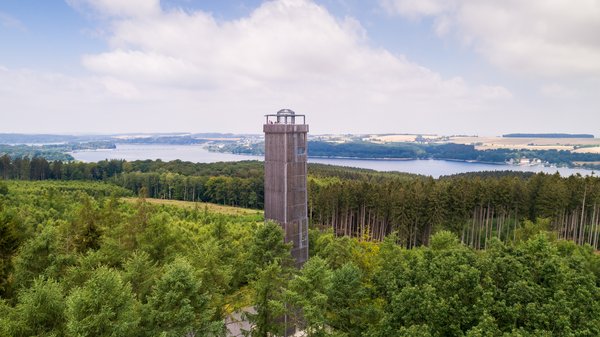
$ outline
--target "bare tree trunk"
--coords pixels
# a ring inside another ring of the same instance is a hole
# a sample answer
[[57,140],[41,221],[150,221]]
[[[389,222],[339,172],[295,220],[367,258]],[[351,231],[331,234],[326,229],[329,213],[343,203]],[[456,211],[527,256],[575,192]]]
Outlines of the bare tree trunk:
[[500,241],[501,240],[501,236],[503,224],[504,214],[505,216],[505,210],[503,209],[499,217],[497,227],[497,237]]
[[596,205],[594,205],[594,207],[592,209],[592,218],[590,219],[590,223],[589,227],[590,233],[588,236],[587,243],[591,246],[593,241],[594,235],[594,229],[595,231],[594,224],[594,219],[596,216]]
[[572,212],[568,214],[567,219],[567,226],[568,230],[567,231],[568,235],[567,239],[569,240],[573,240],[574,233],[573,222],[573,212]]
[[417,247],[417,240],[419,228],[419,226],[418,217],[415,223],[415,229],[413,233],[414,237],[413,238],[413,247]]
[[359,208],[359,218],[358,218],[360,222],[360,232],[361,236],[365,236],[364,228],[365,214],[365,207],[363,203],[362,207]]
[[566,233],[566,228],[564,219],[566,210],[563,207],[560,218],[560,225],[559,238],[564,239],[565,239]]
[[471,230],[471,242],[470,246],[474,248],[475,248],[475,222],[477,218],[477,209],[474,208],[473,211],[473,224]]
[[344,236],[348,236],[349,232],[348,234],[347,218],[348,214],[347,213],[347,207],[345,211],[344,210],[341,216],[341,226],[343,226],[343,228]]
[[331,224],[334,235],[337,236],[337,231],[335,225],[335,207],[332,211],[331,220]]
[[487,243],[487,230],[488,225],[487,220],[488,220],[489,208],[486,208],[484,211],[484,215],[482,219],[482,223],[483,241],[483,246],[485,250]]
[[595,235],[594,248],[597,249],[598,249],[598,242],[600,231],[599,233],[600,225],[600,209],[598,205],[595,206],[596,212],[596,218],[594,222],[595,224],[596,231]]
[[513,242],[516,242],[516,232],[519,220],[518,219],[518,210],[516,210],[515,217],[515,221],[513,233]]
[[[582,206],[581,221],[582,231],[582,233],[584,229],[585,223],[584,225],[585,213],[585,205],[587,193],[587,185],[585,185],[584,190],[584,194],[582,202]],[[583,235],[580,235],[580,243],[578,244],[583,244],[583,239],[584,233],[581,234]]]
[[413,225],[413,229],[411,233],[411,248],[414,248],[416,245],[416,241],[418,226],[418,216],[415,216],[414,222]]
[[[490,240],[493,236],[494,223],[495,209],[496,208],[492,207],[490,212],[490,216],[489,225],[490,226],[489,233],[489,238]],[[487,249],[487,244],[486,247]]]
[[476,249],[478,249],[478,251],[481,247],[481,236],[483,221],[483,209],[484,208],[480,207],[479,217],[478,226],[477,245]]
[[593,213],[594,213],[591,220],[591,230],[590,234],[591,238],[590,240],[590,244],[595,250],[596,244],[596,235],[597,231],[596,218],[597,214],[596,205],[594,205]]
[[576,209],[573,214],[572,218],[573,224],[573,240],[576,244],[577,243],[579,230],[578,221],[578,217],[579,213],[577,209]]
[[509,241],[510,227],[510,222],[509,224],[511,217],[511,211],[509,211],[507,215],[506,228],[505,242],[507,242]]
[[580,215],[584,213],[582,211],[581,214],[578,211],[578,215],[576,220],[578,229],[577,242],[578,245],[582,245],[583,244],[583,240],[582,239],[584,235],[585,227],[583,221],[583,217],[584,216]]

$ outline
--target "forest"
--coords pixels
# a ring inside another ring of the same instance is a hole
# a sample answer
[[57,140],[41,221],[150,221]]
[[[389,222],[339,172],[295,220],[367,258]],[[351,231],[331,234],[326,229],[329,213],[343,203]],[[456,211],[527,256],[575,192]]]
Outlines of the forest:
[[[490,238],[486,249],[478,250],[461,243],[458,235],[446,230],[435,231],[426,245],[407,249],[396,231],[379,241],[370,241],[355,237],[334,235],[331,229],[310,231],[310,260],[299,270],[291,267],[289,249],[283,242],[283,233],[277,224],[263,221],[262,211],[248,209],[214,210],[210,205],[188,202],[178,206],[154,204],[124,188],[105,182],[83,181],[0,181],[0,336],[225,336],[230,313],[252,306],[256,310],[245,313],[252,336],[279,336],[283,335],[282,315],[287,314],[289,322],[302,326],[306,336],[596,336],[600,334],[600,258],[589,245],[578,245],[546,230],[544,221],[527,221],[516,231],[514,240],[504,243],[496,237]],[[363,175],[367,172],[345,172],[337,177],[347,174]],[[389,178],[385,175],[371,177],[373,181]]]
[[462,175],[437,179],[418,177],[410,179],[369,179],[309,178],[309,214],[312,222],[323,228],[331,228],[336,234],[370,238],[380,241],[389,233],[396,232],[403,245],[410,247],[427,244],[432,233],[441,230],[448,230],[456,234],[463,243],[478,249],[486,248],[493,237],[506,242],[513,241],[518,230],[528,221],[535,222],[542,218],[547,230],[554,231],[560,238],[574,241],[579,244],[587,243],[597,249],[599,245],[600,225],[600,178],[591,176],[584,177],[578,176],[562,177],[557,174],[521,174],[501,173]]
[[[502,172],[492,172],[443,177],[439,179],[402,173],[385,173],[368,170],[316,164],[309,164],[308,192],[309,196],[308,208],[310,224],[322,229],[331,229],[335,235],[346,235],[368,240],[381,241],[390,233],[395,232],[404,246],[408,248],[427,244],[431,235],[440,230],[449,230],[458,236],[461,242],[477,249],[485,248],[493,237],[508,242],[515,239],[516,232],[526,220],[534,222],[545,218],[547,229],[555,232],[562,238],[581,244],[587,243],[597,249],[600,245],[600,178],[593,175],[562,177],[557,174]],[[207,202],[257,209],[263,208],[263,164],[257,161],[202,164],[178,161],[164,162],[159,160],[131,161],[112,160],[93,163],[49,161],[38,157],[31,160],[4,156],[0,160],[0,177],[7,179],[36,180],[87,180],[108,182],[126,189],[137,195],[143,190],[144,195],[152,198]]]

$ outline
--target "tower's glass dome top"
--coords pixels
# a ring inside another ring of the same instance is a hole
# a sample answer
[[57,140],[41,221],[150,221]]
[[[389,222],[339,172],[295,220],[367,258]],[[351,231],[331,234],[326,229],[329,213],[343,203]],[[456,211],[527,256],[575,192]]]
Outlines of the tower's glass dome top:
[[295,112],[290,109],[282,109],[277,112],[277,115],[295,115]]

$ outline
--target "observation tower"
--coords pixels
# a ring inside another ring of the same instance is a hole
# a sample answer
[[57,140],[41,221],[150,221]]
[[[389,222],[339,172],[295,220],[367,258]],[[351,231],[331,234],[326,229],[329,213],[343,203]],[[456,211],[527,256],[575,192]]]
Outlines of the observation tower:
[[265,219],[275,221],[281,225],[285,234],[285,243],[292,242],[292,256],[295,261],[296,267],[300,268],[308,258],[308,220],[307,203],[308,199],[307,192],[307,140],[308,126],[305,122],[305,115],[300,115],[289,109],[283,109],[274,114],[267,114],[263,130],[265,134],[265,170],[264,195]]

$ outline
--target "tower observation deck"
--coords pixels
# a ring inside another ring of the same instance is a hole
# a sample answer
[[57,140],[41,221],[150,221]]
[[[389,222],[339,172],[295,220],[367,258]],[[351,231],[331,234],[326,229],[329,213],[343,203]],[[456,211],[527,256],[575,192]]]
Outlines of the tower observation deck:
[[289,109],[283,109],[274,114],[265,115],[266,119],[263,129],[265,136],[265,180],[264,184],[265,210],[265,219],[275,221],[281,225],[285,234],[285,242],[292,242],[292,254],[297,267],[301,267],[308,258],[308,222],[307,203],[308,199],[307,192],[307,140],[308,126],[305,122],[305,115],[300,115]]

